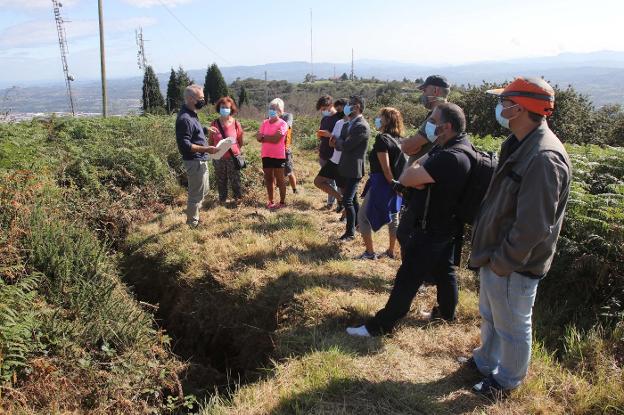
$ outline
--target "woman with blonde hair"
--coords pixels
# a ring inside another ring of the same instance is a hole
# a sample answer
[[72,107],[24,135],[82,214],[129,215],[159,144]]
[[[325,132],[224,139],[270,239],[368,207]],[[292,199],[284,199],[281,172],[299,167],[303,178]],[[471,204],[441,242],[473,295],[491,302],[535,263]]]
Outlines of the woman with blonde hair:
[[383,255],[393,258],[396,242],[396,233],[398,225],[398,217],[402,201],[392,188],[392,181],[398,179],[406,163],[406,158],[400,148],[400,140],[404,133],[404,127],[402,115],[396,108],[383,107],[375,119],[375,126],[379,133],[369,154],[370,174],[364,190],[364,199],[361,207],[358,212],[358,226],[364,240],[366,251],[358,258],[374,260],[378,258],[373,246],[372,232],[378,231],[383,225],[388,224],[389,232],[389,246]]
[[[271,210],[278,209],[285,207],[286,188],[284,170],[286,162],[286,153],[285,140],[288,130],[288,123],[279,117],[284,113],[284,101],[279,98],[275,98],[269,103],[268,118],[263,121],[256,136],[258,141],[262,143],[261,150],[262,163],[264,175],[264,180],[268,196],[267,208]],[[274,203],[274,183],[278,184],[280,200],[278,204]]]

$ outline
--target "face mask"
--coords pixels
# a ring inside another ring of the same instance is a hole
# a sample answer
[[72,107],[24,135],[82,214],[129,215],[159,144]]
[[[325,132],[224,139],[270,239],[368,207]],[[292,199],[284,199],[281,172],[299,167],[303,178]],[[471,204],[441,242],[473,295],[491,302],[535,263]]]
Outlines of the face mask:
[[270,118],[278,117],[277,116],[277,111],[273,109],[269,109],[268,112],[269,119]]
[[231,109],[229,108],[221,107],[219,111],[219,112],[222,117],[226,117],[230,115],[231,111]]
[[374,123],[377,130],[380,130],[382,125],[381,120],[379,117],[377,117],[374,119]]
[[428,141],[432,142],[436,140],[438,136],[434,133],[436,133],[437,126],[433,123],[429,121],[428,120],[425,127],[425,131]]
[[446,99],[436,96],[429,96],[422,94],[419,99],[420,104],[426,107],[426,108],[430,108],[431,107],[431,103],[435,101],[443,101]]
[[503,127],[507,129],[511,128],[510,127],[510,120],[502,116],[502,111],[505,109],[512,108],[518,105],[518,104],[513,105],[509,107],[503,107],[502,103],[499,102],[496,107],[495,110],[495,116],[498,123]]
[[351,105],[347,104],[344,108],[344,113],[347,117],[348,116],[351,114],[352,110],[352,109]]
[[206,104],[204,99],[199,99],[195,104],[196,109],[200,109],[204,107],[205,105]]
[[330,116],[332,115],[331,111],[327,110],[323,110],[322,113],[323,116]]

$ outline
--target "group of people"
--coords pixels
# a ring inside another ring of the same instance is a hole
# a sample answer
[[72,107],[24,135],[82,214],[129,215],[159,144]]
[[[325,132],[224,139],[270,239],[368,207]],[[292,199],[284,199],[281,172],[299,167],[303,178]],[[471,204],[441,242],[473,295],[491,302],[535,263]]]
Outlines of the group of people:
[[[241,170],[245,165],[242,156],[242,148],[244,144],[244,131],[239,121],[235,119],[238,109],[233,99],[229,97],[222,97],[215,104],[215,111],[220,115],[207,128],[203,128],[196,113],[206,105],[203,90],[200,85],[192,84],[184,90],[184,104],[178,113],[175,128],[177,145],[183,160],[188,179],[187,224],[193,228],[199,225],[199,212],[208,188],[208,154],[218,153],[217,143],[226,138],[235,139],[230,149],[219,158],[213,160],[219,200],[220,204],[226,204],[230,187],[236,205],[242,196],[241,181]],[[262,143],[261,152],[264,177],[268,199],[267,208],[278,209],[285,206],[286,190],[286,181],[291,186],[293,193],[298,193],[297,182],[293,165],[293,156],[291,152],[293,115],[284,111],[284,102],[279,97],[270,102],[267,119],[263,121],[256,136],[257,140]],[[276,185],[279,190],[279,201],[277,204],[274,195]]]
[[[545,120],[554,111],[555,97],[553,88],[541,78],[517,78],[504,88],[487,91],[499,98],[493,117],[512,133],[502,144],[498,162],[484,163],[484,156],[474,148],[466,131],[466,118],[462,108],[447,101],[451,86],[443,76],[432,75],[420,86],[422,104],[430,111],[415,136],[406,137],[401,113],[396,108],[382,107],[373,121],[377,134],[368,157],[370,172],[364,187],[361,207],[357,195],[365,172],[371,129],[363,114],[366,105],[360,96],[335,100],[325,95],[316,102],[322,117],[318,132],[320,169],[313,183],[327,194],[326,207],[332,208],[335,201],[346,214],[346,228],[341,241],[354,240],[356,230],[361,233],[366,247],[360,259],[373,260],[378,258],[373,246],[372,234],[387,223],[390,235],[388,249],[382,254],[394,259],[396,240],[400,244],[401,260],[389,298],[385,306],[361,325],[347,328],[348,335],[366,337],[389,334],[409,311],[414,297],[424,283],[436,284],[438,304],[424,317],[434,320],[454,321],[458,299],[456,271],[461,255],[465,225],[472,225],[470,267],[479,270],[480,286],[481,343],[470,356],[459,360],[483,375],[483,379],[472,387],[475,392],[491,396],[501,396],[519,386],[527,373],[531,352],[533,304],[539,282],[550,270],[570,190],[572,165],[564,147]],[[199,179],[206,168],[204,154],[214,152],[215,147],[206,143],[195,112],[201,105],[201,89],[191,89],[176,124],[176,131],[189,178],[189,200],[187,215],[191,224],[197,221],[198,203],[205,183]],[[276,98],[271,104],[268,116],[256,137],[262,144],[263,167],[270,208],[281,207],[285,202],[285,180],[287,122],[281,119],[284,102]],[[280,192],[279,204],[275,205],[272,194],[276,182]],[[233,131],[242,147],[242,136],[234,123]],[[482,189],[475,210],[471,204]],[[233,103],[224,101],[223,108],[233,109]],[[218,138],[213,124],[210,132]]]

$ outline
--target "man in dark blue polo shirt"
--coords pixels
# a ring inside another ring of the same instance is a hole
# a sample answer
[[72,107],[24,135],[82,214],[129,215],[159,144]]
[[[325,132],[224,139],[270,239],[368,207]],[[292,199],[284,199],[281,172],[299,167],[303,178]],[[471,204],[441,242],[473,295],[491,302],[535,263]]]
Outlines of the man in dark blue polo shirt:
[[213,154],[218,151],[216,147],[208,145],[204,132],[197,115],[197,111],[205,105],[203,89],[198,85],[193,84],[187,87],[184,92],[185,103],[179,111],[176,121],[176,137],[178,148],[182,156],[188,178],[188,196],[186,213],[188,226],[195,227],[199,224],[199,212],[204,196],[208,189],[208,158],[207,153]]
[[454,104],[444,103],[436,106],[427,122],[426,133],[431,141],[437,141],[437,147],[417,163],[407,168],[400,178],[400,184],[413,189],[408,204],[409,214],[402,215],[397,235],[401,246],[402,263],[399,269],[387,304],[361,327],[348,327],[347,331],[350,335],[367,337],[390,333],[398,321],[406,315],[419,288],[425,282],[436,283],[438,306],[431,317],[450,321],[454,319],[458,296],[455,268],[459,258],[455,258],[463,225],[455,213],[460,208],[459,201],[468,183],[471,167],[471,161],[464,151],[458,150],[458,146],[470,146],[469,138],[465,132],[466,122],[462,109]]

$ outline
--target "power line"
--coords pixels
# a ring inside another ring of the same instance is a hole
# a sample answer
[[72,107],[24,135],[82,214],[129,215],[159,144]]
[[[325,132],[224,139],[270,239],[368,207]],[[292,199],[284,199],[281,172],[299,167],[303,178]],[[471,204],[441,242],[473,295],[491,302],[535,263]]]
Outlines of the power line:
[[165,9],[184,29],[199,43],[203,46],[210,52],[218,58],[228,64],[232,64],[229,61],[221,56],[207,45],[180,20],[170,9],[162,0],[158,0],[159,2]]

